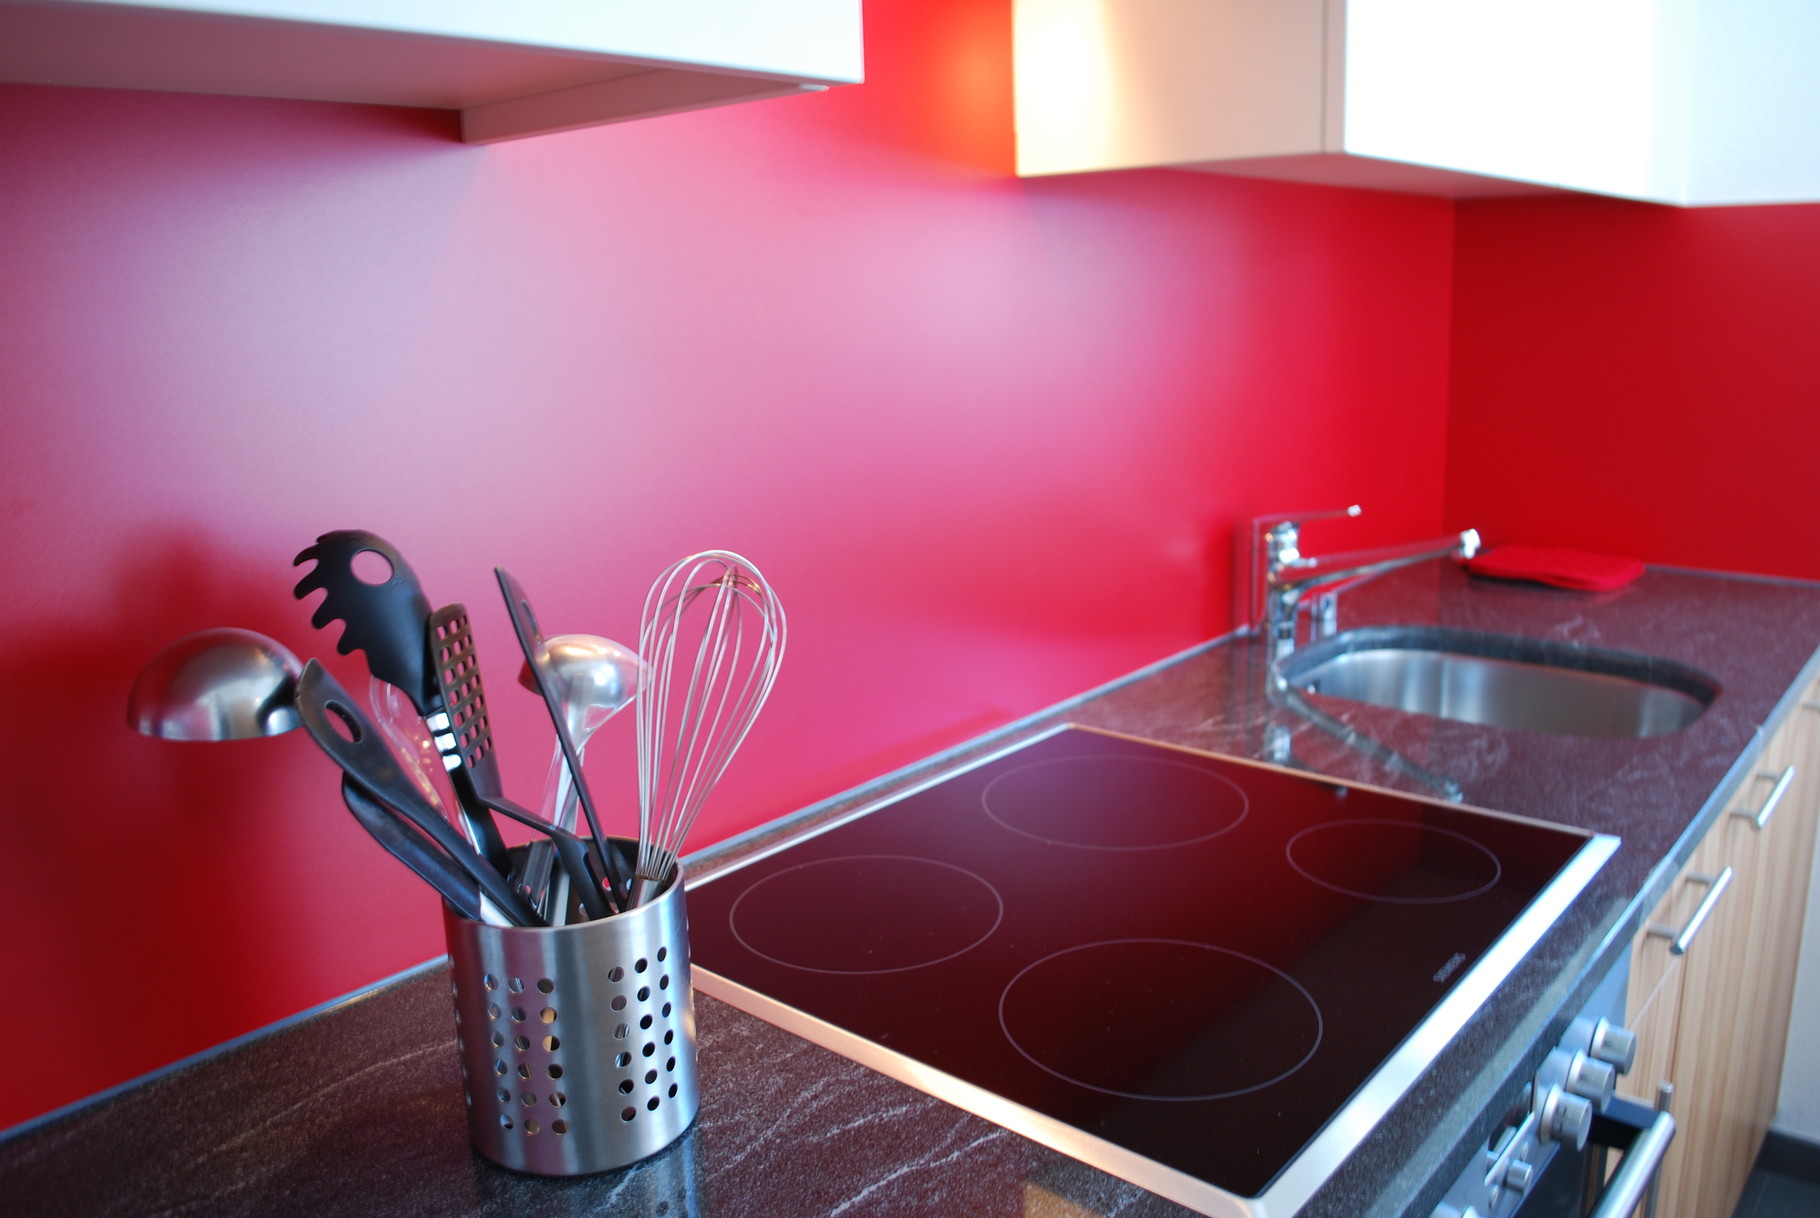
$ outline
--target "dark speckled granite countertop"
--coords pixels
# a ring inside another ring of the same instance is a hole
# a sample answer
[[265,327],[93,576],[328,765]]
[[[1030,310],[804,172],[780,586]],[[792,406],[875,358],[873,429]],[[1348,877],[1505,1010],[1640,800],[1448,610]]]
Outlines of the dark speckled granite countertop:
[[[445,968],[437,961],[360,994],[0,1135],[0,1193],[6,1212],[33,1215],[417,1214],[801,1216],[838,1215],[1184,1215],[1187,1211],[702,996],[697,997],[703,1108],[691,1131],[667,1151],[628,1171],[563,1182],[519,1176],[483,1161],[468,1148]],[[1646,741],[1553,737],[1351,707],[1344,722],[1463,785],[1467,802],[1618,835],[1624,844],[1562,919],[1305,1209],[1308,1218],[1425,1216],[1625,944],[1751,768],[1764,740],[1820,665],[1820,585],[1654,569],[1632,588],[1597,596],[1470,579],[1455,567],[1429,566],[1386,577],[1342,599],[1342,625],[1435,624],[1663,655],[1711,674],[1722,692],[1690,728]],[[1066,720],[1227,754],[1261,758],[1271,725],[1290,728],[1294,762],[1339,778],[1427,791],[1262,697],[1262,647],[1243,640],[1205,646],[697,857],[698,875],[779,835],[843,812]]]

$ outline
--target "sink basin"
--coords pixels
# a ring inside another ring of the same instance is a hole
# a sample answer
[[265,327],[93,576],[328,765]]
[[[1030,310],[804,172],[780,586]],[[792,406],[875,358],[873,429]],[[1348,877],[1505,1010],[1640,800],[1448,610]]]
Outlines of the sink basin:
[[1693,668],[1659,657],[1508,635],[1427,627],[1372,627],[1348,631],[1298,649],[1280,667],[1285,681],[1303,692],[1471,723],[1562,735],[1641,738],[1675,732],[1698,720],[1720,691],[1716,681]]

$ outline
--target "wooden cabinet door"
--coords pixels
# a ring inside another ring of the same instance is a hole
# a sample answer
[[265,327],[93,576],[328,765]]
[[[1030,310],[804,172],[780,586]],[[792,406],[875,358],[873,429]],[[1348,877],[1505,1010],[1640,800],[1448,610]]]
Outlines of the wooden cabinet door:
[[1630,1072],[1618,1080],[1620,1093],[1646,1104],[1655,1105],[1660,1083],[1673,1083],[1673,1054],[1679,1019],[1683,958],[1670,953],[1670,937],[1650,932],[1649,927],[1678,927],[1684,924],[1704,890],[1690,881],[1685,872],[1679,876],[1633,940],[1631,967],[1626,1001],[1627,1023],[1637,1037],[1637,1057]]
[[1752,985],[1743,998],[1747,1006],[1740,1023],[1750,1028],[1762,1051],[1749,1059],[1750,1151],[1753,1160],[1775,1111],[1791,1020],[1794,985],[1799,964],[1811,865],[1820,813],[1820,684],[1810,687],[1774,746],[1768,768],[1778,772],[1793,766],[1794,774],[1784,799],[1755,838],[1754,870],[1759,880],[1752,893]]
[[[1674,1083],[1678,1135],[1663,1168],[1659,1214],[1664,1218],[1701,1218],[1732,1213],[1776,1107],[1820,796],[1820,714],[1801,708],[1769,742],[1753,775],[1735,796],[1725,816],[1711,829],[1664,906],[1661,923],[1677,929],[1685,925],[1691,877],[1731,874],[1731,881],[1678,967],[1654,963],[1667,941],[1644,932],[1633,958],[1633,994],[1645,989],[1652,969],[1663,974],[1638,1011],[1640,1036],[1667,1037],[1669,1046],[1639,1042],[1639,1064],[1625,1090],[1641,1099],[1654,1100],[1654,1073],[1666,1058],[1668,1080]],[[1763,825],[1756,820],[1779,785],[1783,791]]]
[[[1702,1199],[1722,1191],[1725,1184],[1714,1176],[1715,1161],[1707,1149],[1719,1140],[1715,1131],[1722,1125],[1719,1108],[1727,1066],[1729,1004],[1724,998],[1741,983],[1742,973],[1733,944],[1740,939],[1740,885],[1747,880],[1734,869],[1681,960],[1681,983],[1669,1078],[1676,1088],[1673,1106],[1679,1131],[1662,1168],[1659,1218],[1697,1218],[1730,1211],[1712,1208]],[[1682,875],[1682,888],[1703,901],[1711,897],[1717,882],[1694,877],[1722,877],[1731,861],[1727,836],[1715,825]],[[1688,924],[1684,917],[1668,925],[1677,931]]]

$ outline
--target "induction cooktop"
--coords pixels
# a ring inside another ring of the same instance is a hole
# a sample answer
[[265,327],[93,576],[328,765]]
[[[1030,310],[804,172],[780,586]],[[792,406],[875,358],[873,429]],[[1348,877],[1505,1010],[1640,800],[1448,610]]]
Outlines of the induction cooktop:
[[1618,845],[1610,837],[1069,725],[1018,745],[737,864],[687,889],[695,982],[706,993],[1207,1215],[1264,1218],[1293,1214],[1350,1153],[1582,889]]

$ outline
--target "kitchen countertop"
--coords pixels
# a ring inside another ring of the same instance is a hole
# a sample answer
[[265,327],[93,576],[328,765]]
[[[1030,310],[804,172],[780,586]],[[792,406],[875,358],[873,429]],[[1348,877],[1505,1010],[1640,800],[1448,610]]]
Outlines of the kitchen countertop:
[[[562,1182],[517,1175],[481,1160],[468,1146],[445,966],[440,961],[0,1135],[0,1190],[11,1212],[38,1214],[699,1214],[711,1217],[867,1214],[1185,1215],[1188,1211],[698,994],[702,1105],[696,1125],[671,1149],[625,1172]],[[1477,726],[1353,705],[1340,716],[1347,726],[1462,784],[1468,803],[1620,836],[1621,849],[1484,1007],[1302,1212],[1309,1218],[1425,1216],[1607,970],[1755,763],[1758,750],[1820,666],[1820,585],[1654,569],[1630,589],[1594,595],[1473,579],[1454,566],[1428,565],[1382,578],[1341,598],[1341,627],[1402,622],[1501,632],[1666,656],[1712,675],[1722,691],[1709,710],[1684,731],[1644,740],[1568,738]],[[1233,639],[1206,645],[695,857],[697,876],[803,826],[839,815],[1065,721],[1227,754],[1263,758],[1270,728],[1289,728],[1294,763],[1337,778],[1432,794],[1264,698],[1262,645]]]

